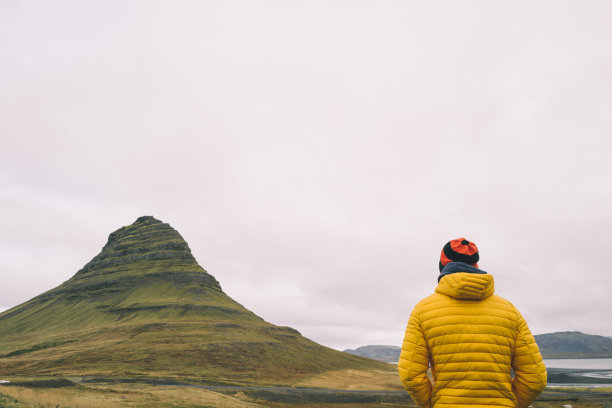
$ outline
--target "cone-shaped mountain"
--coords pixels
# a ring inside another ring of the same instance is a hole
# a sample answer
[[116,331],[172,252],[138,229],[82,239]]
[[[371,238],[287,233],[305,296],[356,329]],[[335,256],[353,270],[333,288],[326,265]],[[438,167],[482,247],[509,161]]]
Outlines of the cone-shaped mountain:
[[0,315],[0,365],[3,375],[51,375],[171,378],[184,381],[241,384],[291,384],[298,380],[324,371],[351,368],[379,368],[378,363],[321,346],[303,337],[295,329],[276,326],[266,322],[226,295],[215,278],[198,265],[187,244],[176,230],[154,217],[139,217],[135,223],[111,233],[102,251],[66,282]]

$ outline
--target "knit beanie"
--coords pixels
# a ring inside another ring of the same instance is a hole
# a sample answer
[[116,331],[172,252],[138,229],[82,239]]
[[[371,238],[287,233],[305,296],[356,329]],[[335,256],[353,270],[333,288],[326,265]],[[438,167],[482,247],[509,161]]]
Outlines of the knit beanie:
[[439,267],[440,273],[449,262],[462,262],[478,268],[479,255],[477,246],[472,242],[470,242],[464,238],[459,238],[450,241],[444,245],[440,258]]

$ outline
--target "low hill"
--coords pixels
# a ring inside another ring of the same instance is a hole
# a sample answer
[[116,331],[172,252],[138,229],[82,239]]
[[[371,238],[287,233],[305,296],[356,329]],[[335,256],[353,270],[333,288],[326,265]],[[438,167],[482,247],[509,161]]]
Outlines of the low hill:
[[141,217],[134,223],[111,233],[102,251],[66,282],[20,305],[0,314],[0,365],[3,377],[52,375],[56,376],[131,377],[159,378],[200,383],[259,385],[289,385],[308,377],[331,370],[385,368],[384,364],[324,347],[305,338],[296,330],[268,323],[226,295],[216,279],[197,263],[187,244],[175,229],[152,217]]
[[347,349],[343,352],[347,353],[372,359],[389,363],[392,362],[394,363],[398,361],[400,356],[401,348],[397,346],[381,345],[366,345],[368,346],[363,346],[356,349]]
[[544,358],[612,358],[612,339],[604,336],[586,334],[579,332],[571,332],[560,332],[544,334],[534,336]]
[[[544,358],[612,358],[612,338],[596,335],[591,335],[578,332],[557,332],[534,336],[543,357]],[[400,353],[400,347],[387,345],[371,345],[360,347],[354,350],[343,350],[347,353],[386,362],[394,362],[398,361]]]

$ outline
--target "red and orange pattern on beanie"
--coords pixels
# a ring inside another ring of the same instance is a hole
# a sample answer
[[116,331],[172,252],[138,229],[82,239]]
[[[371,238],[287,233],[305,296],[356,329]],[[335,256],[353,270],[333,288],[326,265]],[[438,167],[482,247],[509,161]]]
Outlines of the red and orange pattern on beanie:
[[446,265],[451,262],[462,262],[478,268],[479,253],[476,244],[467,240],[464,238],[459,238],[450,241],[443,247],[440,258],[439,267],[440,273]]

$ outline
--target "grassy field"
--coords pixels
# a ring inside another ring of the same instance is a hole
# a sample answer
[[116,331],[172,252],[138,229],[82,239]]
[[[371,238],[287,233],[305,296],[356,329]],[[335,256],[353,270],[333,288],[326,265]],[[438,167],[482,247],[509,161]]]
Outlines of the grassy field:
[[[300,407],[317,408],[384,407],[389,408],[414,406],[406,393],[399,391],[396,373],[353,370],[342,370],[323,374],[295,384],[297,388],[279,389],[264,389],[258,388],[236,389],[231,388],[214,390],[192,387],[157,385],[138,383],[90,383],[72,384],[65,380],[33,379],[21,380],[23,385],[0,385],[0,408],[96,408],[125,407],[156,408],[160,407],[179,408],[213,408],[256,407],[281,408]],[[612,387],[595,389],[579,388],[548,388],[532,406],[536,408],[612,408]],[[301,387],[321,387],[317,389],[305,389]]]
[[[15,380],[22,385],[18,386],[10,384],[0,386],[0,407],[22,408],[54,408],[59,406],[63,408],[128,407],[156,408],[161,407],[179,408],[212,407],[220,408],[247,407],[295,407],[299,406],[318,407],[380,406],[391,407],[407,406],[408,397],[402,393],[399,403],[381,401],[384,396],[374,396],[350,392],[341,395],[321,389],[321,391],[311,391],[306,394],[291,388],[286,392],[255,388],[246,390],[232,389],[216,391],[192,387],[184,387],[135,383],[85,383],[68,385],[65,380],[60,381],[47,379],[24,378]],[[375,388],[399,390],[400,386],[395,372],[384,372],[349,370],[343,370],[318,376],[309,381],[300,381],[294,387],[336,387],[347,390],[362,390]],[[370,381],[380,385],[373,387]]]
[[404,391],[396,369],[390,370],[342,370],[327,372],[296,383],[295,387],[314,388],[322,388],[346,390],[373,390],[396,391]]
[[261,407],[262,405],[248,402],[235,397],[225,395],[211,391],[194,388],[181,388],[140,384],[120,384],[116,385],[93,384],[59,388],[35,388],[11,386],[0,387],[0,393],[11,397],[20,402],[6,407],[50,408],[63,407],[83,408],[140,407],[167,407],[171,408],[186,407]]

